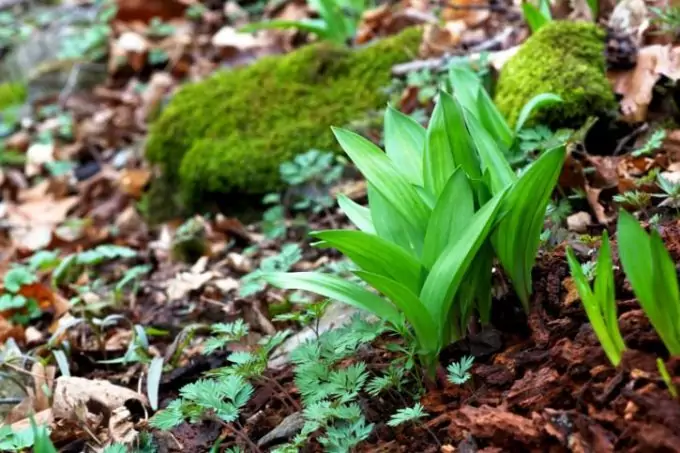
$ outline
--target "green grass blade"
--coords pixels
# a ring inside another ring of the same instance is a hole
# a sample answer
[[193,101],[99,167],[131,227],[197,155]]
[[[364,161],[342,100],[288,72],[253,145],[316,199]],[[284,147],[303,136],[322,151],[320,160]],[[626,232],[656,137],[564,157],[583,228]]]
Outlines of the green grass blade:
[[271,285],[288,290],[299,290],[308,291],[371,312],[383,320],[399,327],[401,320],[401,314],[390,302],[356,284],[336,276],[313,272],[285,273],[266,273],[261,277]]
[[339,194],[337,198],[338,205],[349,219],[358,229],[367,233],[375,234],[375,229],[372,222],[370,209],[360,205],[352,200],[344,194]]
[[387,155],[412,184],[423,186],[423,167],[422,163],[426,137],[426,129],[409,116],[404,114],[391,106],[387,107],[384,120],[385,121],[384,128],[385,151]]
[[403,174],[396,168],[387,155],[369,141],[354,133],[346,130],[334,128],[333,132],[341,146],[369,183],[408,221],[424,236],[430,213],[429,208]]
[[579,262],[576,258],[572,249],[568,247],[567,254],[567,259],[570,269],[571,275],[589,320],[598,339],[605,353],[613,366],[618,366],[621,360],[621,354],[623,349],[619,348],[611,336],[603,315],[601,308],[601,304],[593,293]]
[[431,313],[436,313],[435,321],[445,323],[455,294],[472,261],[490,232],[506,192],[501,192],[484,205],[470,220],[467,226],[456,241],[449,244],[435,263],[426,279],[420,294],[420,298],[428,307]]
[[515,134],[522,130],[527,121],[535,110],[542,107],[558,103],[563,102],[562,98],[556,94],[548,93],[541,93],[530,99],[523,107],[518,117],[515,127]]
[[450,242],[455,242],[470,220],[474,213],[474,196],[465,172],[460,168],[453,173],[440,196],[433,210],[427,229],[424,242],[423,252],[421,262],[429,270]]
[[435,106],[427,131],[423,169],[424,175],[423,179],[425,189],[434,196],[435,199],[438,198],[444,187],[456,168],[452,147],[449,139],[450,134],[462,134],[466,131],[459,129],[449,131],[441,96],[439,101]]
[[360,267],[364,271],[381,275],[400,282],[413,292],[418,293],[421,285],[422,268],[419,262],[410,254],[398,245],[374,235],[354,230],[329,230],[311,233],[312,237],[322,240],[325,244],[338,250]]
[[442,327],[436,324],[427,308],[420,300],[417,295],[404,285],[398,282],[377,274],[361,271],[356,271],[355,274],[374,288],[391,300],[395,306],[403,312],[406,319],[413,327],[417,337],[423,353],[436,356],[440,348],[439,341],[439,330]]
[[545,212],[553,190],[557,182],[566,154],[565,147],[558,147],[547,151],[539,157],[511,188],[506,198],[504,211],[507,211],[492,236],[492,242],[498,258],[513,283],[514,288],[523,304],[525,310],[529,311],[529,299],[532,288],[531,272],[540,242],[540,235],[543,229]]

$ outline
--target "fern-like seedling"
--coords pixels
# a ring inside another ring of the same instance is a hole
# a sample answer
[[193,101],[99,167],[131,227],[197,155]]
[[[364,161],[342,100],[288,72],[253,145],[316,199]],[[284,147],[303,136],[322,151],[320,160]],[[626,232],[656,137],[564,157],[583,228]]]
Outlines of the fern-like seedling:
[[413,407],[399,409],[390,419],[387,423],[390,426],[395,427],[408,422],[414,422],[429,415],[425,412],[424,408],[420,403],[416,403]]
[[462,385],[470,379],[471,375],[469,371],[471,370],[474,361],[474,357],[470,356],[463,356],[459,362],[455,362],[449,365],[447,369],[448,373],[448,380],[452,383],[458,385]]
[[241,319],[239,319],[232,323],[219,323],[211,326],[212,337],[207,340],[204,345],[204,354],[210,354],[222,348],[229,343],[237,341],[244,337],[248,334],[249,328],[247,324]]

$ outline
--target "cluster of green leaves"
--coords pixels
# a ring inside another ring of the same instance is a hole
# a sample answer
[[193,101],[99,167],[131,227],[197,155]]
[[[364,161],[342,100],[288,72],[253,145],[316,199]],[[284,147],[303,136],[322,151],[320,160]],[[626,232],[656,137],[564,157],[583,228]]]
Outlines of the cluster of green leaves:
[[241,30],[247,32],[265,29],[285,29],[292,28],[314,34],[320,38],[334,43],[344,45],[354,38],[363,11],[369,6],[368,0],[308,0],[310,7],[318,13],[319,19],[285,20],[281,19],[252,23]]
[[27,266],[15,266],[6,273],[3,279],[4,293],[0,297],[0,311],[11,310],[15,311],[11,317],[12,322],[24,325],[29,323],[31,319],[35,319],[41,315],[41,311],[37,300],[31,297],[26,297],[20,293],[23,286],[32,284],[37,282],[38,278],[34,270]]
[[611,250],[607,231],[605,230],[602,237],[602,241],[595,270],[595,276],[594,291],[590,286],[588,277],[579,263],[571,247],[567,252],[567,257],[572,276],[578,292],[594,331],[612,365],[617,366],[620,362],[626,346],[619,330],[616,306],[615,287]]
[[[263,215],[262,230],[267,238],[274,239],[285,236],[287,231],[286,212],[288,208],[300,212],[309,212],[316,214],[326,211],[334,205],[334,200],[330,194],[330,188],[339,181],[344,171],[346,162],[333,153],[314,149],[296,156],[293,160],[282,163],[279,170],[282,181],[286,183],[288,187],[283,196],[278,193],[272,193],[265,196],[263,200],[264,204],[270,206]],[[297,223],[305,224],[306,220]]]
[[658,232],[653,229],[649,235],[645,231],[634,216],[622,210],[619,214],[618,227],[618,244],[620,260],[625,274],[643,310],[671,355],[680,355],[680,296],[675,265]]
[[92,249],[77,253],[68,255],[62,259],[55,260],[56,266],[53,271],[52,276],[52,283],[56,286],[67,284],[71,282],[81,274],[83,270],[92,268],[108,261],[119,259],[128,259],[136,257],[137,253],[132,249],[127,247],[105,244],[96,247]]
[[468,381],[471,376],[470,371],[472,367],[474,361],[474,357],[470,356],[463,356],[458,362],[454,362],[450,364],[447,368],[448,374],[448,380],[452,383],[457,385],[461,385]]
[[678,33],[677,32],[680,27],[680,6],[668,6],[663,8],[653,7],[648,8],[653,15],[652,21],[659,26],[662,32]]
[[[265,279],[274,285],[286,289],[306,290],[368,310],[401,331],[408,332],[404,327],[404,318],[413,329],[413,336],[423,365],[432,373],[440,349],[463,335],[473,312],[477,311],[483,324],[489,322],[491,307],[491,273],[494,256],[500,261],[527,310],[531,291],[531,271],[539,244],[545,210],[558,177],[565,154],[564,146],[544,152],[521,176],[515,174],[505,157],[517,137],[495,107],[477,75],[468,68],[456,66],[450,70],[451,83],[456,89],[453,95],[442,90],[427,129],[391,107],[385,113],[385,153],[367,140],[347,130],[334,129],[337,140],[368,182],[369,207],[360,206],[342,195],[338,197],[339,205],[359,230],[331,230],[312,233],[317,246],[337,248],[361,269],[354,274],[388,298],[383,298],[360,286],[338,277],[311,272],[266,274]],[[547,102],[555,102],[560,99],[544,93],[531,101],[523,111],[516,130],[520,130],[533,109]]]
[[75,59],[79,60],[96,61],[102,59],[106,54],[108,50],[108,41],[111,34],[110,22],[116,14],[117,10],[116,3],[109,0],[98,2],[104,4],[97,17],[95,22],[79,28],[68,34],[63,41],[57,58],[66,60]]

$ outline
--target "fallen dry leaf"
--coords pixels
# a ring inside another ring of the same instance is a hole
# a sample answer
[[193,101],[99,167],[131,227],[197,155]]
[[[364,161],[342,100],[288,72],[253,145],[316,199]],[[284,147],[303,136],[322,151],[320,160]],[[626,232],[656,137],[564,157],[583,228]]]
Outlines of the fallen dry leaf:
[[467,28],[465,22],[461,20],[447,22],[443,27],[436,24],[426,24],[420,49],[420,53],[424,58],[441,56],[453,50],[461,41],[461,35]]
[[68,213],[79,201],[78,197],[70,197],[58,200],[53,199],[50,195],[44,198],[45,199],[21,204],[7,203],[7,215],[11,228],[10,235],[15,244],[21,249],[29,251],[35,251],[46,247],[50,244],[53,232],[57,226],[67,218]]
[[149,404],[145,396],[127,388],[119,386],[103,380],[93,380],[77,377],[69,377],[61,376],[56,381],[52,409],[54,417],[58,419],[80,420],[79,412],[83,406],[88,408],[93,407],[108,409],[109,414],[123,405],[127,400],[136,400],[145,405]]
[[461,20],[469,27],[474,27],[479,25],[488,20],[490,16],[490,11],[487,0],[457,0],[453,1],[450,1],[443,5],[443,10],[441,16],[444,21],[456,21]]
[[151,177],[151,172],[147,169],[125,169],[120,172],[119,179],[120,188],[122,192],[136,199],[140,199],[145,188]]
[[184,17],[185,12],[189,5],[196,2],[185,0],[187,1],[177,0],[116,0],[117,6],[117,12],[114,21],[131,22],[139,21],[149,23],[153,18],[157,17],[165,21]]
[[584,211],[581,211],[568,216],[566,221],[568,230],[579,233],[586,233],[588,228],[592,223],[592,218],[590,214]]
[[27,177],[35,176],[41,173],[43,164],[55,161],[55,147],[53,143],[44,144],[42,143],[34,143],[26,150],[26,160],[24,172]]
[[616,93],[623,96],[620,102],[623,120],[632,123],[643,122],[646,118],[648,106],[652,100],[653,90],[660,77],[664,76],[675,82],[680,78],[680,46],[672,47],[668,45],[652,45],[640,49],[635,68],[628,71],[609,71],[608,77]]

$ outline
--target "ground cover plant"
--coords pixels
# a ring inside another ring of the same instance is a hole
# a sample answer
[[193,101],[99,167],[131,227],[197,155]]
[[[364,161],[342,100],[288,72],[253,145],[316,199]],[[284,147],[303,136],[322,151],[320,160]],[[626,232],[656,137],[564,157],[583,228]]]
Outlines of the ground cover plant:
[[677,262],[680,257],[678,134],[676,37],[673,8],[643,8],[634,2],[566,4],[538,2],[462,5],[447,1],[392,2],[267,0],[134,2],[109,0],[87,4],[0,7],[0,73],[17,72],[19,59],[33,70],[7,84],[0,114],[0,450],[22,452],[277,452],[673,452],[680,446],[680,322]]

